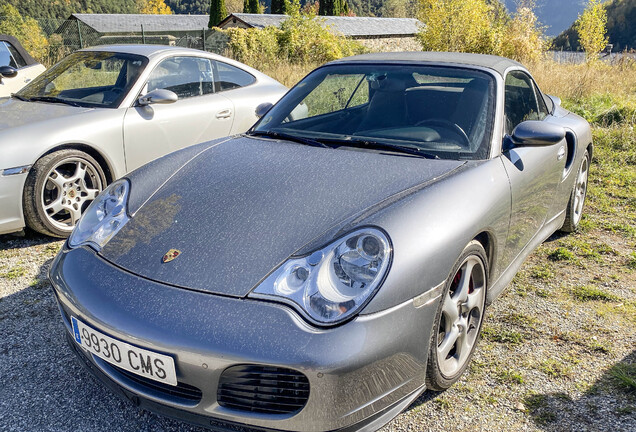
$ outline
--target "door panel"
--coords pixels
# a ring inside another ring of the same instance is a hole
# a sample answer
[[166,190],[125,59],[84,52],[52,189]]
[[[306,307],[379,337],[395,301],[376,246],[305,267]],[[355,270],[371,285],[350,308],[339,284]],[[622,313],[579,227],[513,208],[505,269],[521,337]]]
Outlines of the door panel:
[[[561,179],[565,162],[563,154],[567,142],[563,139],[559,144],[548,146],[531,146],[514,148],[503,153],[502,160],[509,177],[511,186],[511,214],[510,227],[505,248],[505,262],[510,263],[541,229],[546,222]],[[538,90],[530,77],[522,71],[510,71],[506,77],[505,84],[505,105],[504,109],[505,119],[505,134],[511,135],[515,127],[522,122],[528,120],[548,121],[548,113],[542,100],[538,99]]]
[[124,121],[124,141],[127,167],[129,171],[166,154],[188,146],[229,135],[231,130],[234,114],[234,107],[230,100],[219,94],[212,94],[181,100],[169,105],[153,105],[142,107],[132,107],[127,110]]
[[177,102],[166,105],[135,106],[128,109],[124,121],[124,138],[127,166],[127,170],[132,170],[149,161],[184,147],[229,135],[231,131],[234,118],[234,105],[227,97],[216,92],[213,66],[210,59],[194,56],[174,56],[162,60],[151,73],[146,84],[146,92],[158,89],[166,89],[174,92],[180,98]]
[[560,148],[565,145],[565,141],[556,145],[543,147],[526,147],[513,149],[504,153],[502,159],[511,184],[511,216],[509,233],[506,242],[505,262],[509,263],[530,241],[534,236],[544,225],[563,171],[563,160],[558,157]]

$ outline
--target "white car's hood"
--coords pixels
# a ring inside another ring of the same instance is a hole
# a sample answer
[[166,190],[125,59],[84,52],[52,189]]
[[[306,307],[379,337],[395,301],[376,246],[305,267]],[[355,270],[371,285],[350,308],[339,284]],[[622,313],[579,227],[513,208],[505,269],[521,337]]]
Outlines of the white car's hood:
[[76,107],[59,103],[41,102],[29,102],[23,101],[13,98],[0,98],[0,130],[22,126],[27,124],[31,125],[41,121],[47,121],[55,119],[79,114],[93,109],[94,108]]

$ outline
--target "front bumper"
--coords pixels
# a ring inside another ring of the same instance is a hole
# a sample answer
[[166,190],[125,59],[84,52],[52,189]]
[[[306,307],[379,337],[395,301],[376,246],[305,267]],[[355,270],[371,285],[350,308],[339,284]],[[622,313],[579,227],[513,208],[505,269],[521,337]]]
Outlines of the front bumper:
[[3,176],[0,168],[0,234],[4,234],[19,231],[25,227],[22,206],[22,196],[27,174],[25,173]]
[[[437,302],[417,308],[410,301],[389,310],[370,315],[364,315],[335,328],[321,329],[310,326],[288,307],[268,302],[225,297],[178,288],[150,281],[115,267],[88,249],[81,248],[73,250],[63,250],[54,261],[50,276],[68,333],[72,333],[69,317],[74,316],[109,336],[146,349],[174,357],[179,383],[197,387],[202,393],[201,401],[194,405],[187,404],[126,379],[99,359],[74,346],[75,350],[94,373],[111,387],[143,407],[190,422],[218,428],[224,424],[244,424],[259,429],[305,432],[344,430],[376,430],[406,407],[424,388],[427,353]],[[220,375],[230,366],[252,364],[290,368],[303,373],[309,379],[310,391],[306,406],[296,414],[262,414],[226,408],[217,404],[217,387]]]

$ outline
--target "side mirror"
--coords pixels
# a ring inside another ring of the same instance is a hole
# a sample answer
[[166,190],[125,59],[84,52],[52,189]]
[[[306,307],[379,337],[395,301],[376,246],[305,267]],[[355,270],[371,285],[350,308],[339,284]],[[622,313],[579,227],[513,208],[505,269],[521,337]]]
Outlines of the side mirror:
[[561,106],[562,101],[560,100],[562,99],[556,96],[551,95],[547,95],[552,101],[556,106]]
[[269,102],[265,102],[257,106],[256,111],[255,109],[255,114],[258,118],[262,118],[273,106],[273,104]]
[[178,98],[177,94],[169,90],[163,89],[156,89],[140,97],[137,101],[138,105],[145,106],[155,104],[168,104],[176,102]]
[[0,69],[0,78],[13,78],[18,75],[18,71],[16,69],[9,66],[1,66]]
[[525,121],[516,126],[511,135],[507,137],[507,149],[514,147],[533,146],[547,146],[556,144],[562,141],[565,137],[565,129],[561,126],[541,121]]

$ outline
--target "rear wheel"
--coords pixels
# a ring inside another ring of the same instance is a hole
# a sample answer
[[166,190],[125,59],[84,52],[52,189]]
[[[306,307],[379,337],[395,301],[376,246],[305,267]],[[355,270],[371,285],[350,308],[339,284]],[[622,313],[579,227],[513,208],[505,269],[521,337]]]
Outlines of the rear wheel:
[[81,151],[72,149],[64,149],[44,156],[34,164],[26,180],[23,200],[25,220],[28,226],[32,229],[46,235],[65,238],[69,235],[82,214],[93,200],[107,184],[103,169],[93,157]]
[[427,388],[438,391],[447,389],[460,378],[469,363],[475,348],[482,325],[485,309],[487,278],[487,262],[485,250],[479,241],[472,241],[466,247],[454,266],[445,285],[440,306],[437,313],[432,335],[428,360],[427,375]]
[[566,210],[566,218],[560,230],[569,233],[575,232],[578,227],[583,215],[583,209],[587,191],[588,179],[590,160],[589,153],[585,150],[581,163],[570,197]]

